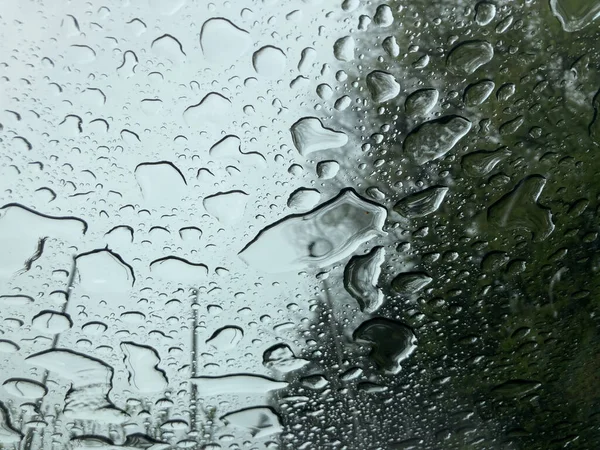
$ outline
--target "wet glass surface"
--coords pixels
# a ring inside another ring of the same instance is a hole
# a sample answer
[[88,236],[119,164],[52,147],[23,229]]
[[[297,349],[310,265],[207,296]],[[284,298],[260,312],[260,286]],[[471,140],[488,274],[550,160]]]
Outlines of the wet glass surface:
[[600,92],[600,0],[387,1],[330,0],[117,0],[78,2],[3,0],[0,17],[0,449],[56,449],[511,449],[600,448],[600,252],[599,248]]

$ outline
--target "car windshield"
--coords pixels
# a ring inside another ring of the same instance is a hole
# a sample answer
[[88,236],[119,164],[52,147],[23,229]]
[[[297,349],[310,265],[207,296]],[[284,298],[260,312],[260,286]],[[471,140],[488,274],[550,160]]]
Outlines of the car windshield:
[[515,449],[600,448],[600,180],[600,0],[91,0],[85,1],[3,0],[0,17],[0,450],[124,449],[271,450]]

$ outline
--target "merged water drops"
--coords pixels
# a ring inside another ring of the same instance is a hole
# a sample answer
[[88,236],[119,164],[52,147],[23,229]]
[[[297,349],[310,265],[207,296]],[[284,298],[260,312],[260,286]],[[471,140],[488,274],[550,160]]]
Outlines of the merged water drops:
[[240,258],[253,267],[261,271],[274,273],[305,269],[311,267],[326,267],[350,255],[363,243],[375,237],[385,235],[382,229],[387,213],[384,208],[367,201],[350,190],[346,190],[333,199],[319,206],[311,212],[298,216],[291,216],[273,224],[259,233],[239,254]]

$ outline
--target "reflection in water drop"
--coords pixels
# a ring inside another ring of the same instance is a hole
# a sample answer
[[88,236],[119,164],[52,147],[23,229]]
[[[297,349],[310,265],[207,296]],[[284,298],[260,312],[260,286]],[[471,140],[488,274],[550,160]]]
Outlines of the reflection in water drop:
[[310,267],[325,267],[349,256],[362,244],[375,237],[384,235],[382,228],[387,216],[385,208],[367,201],[350,189],[342,191],[337,197],[306,214],[287,217],[263,230],[238,254],[247,264],[265,272],[274,273],[306,269]]
[[187,183],[181,171],[172,163],[168,161],[161,161],[159,162],[145,162],[138,165],[135,170],[135,176],[145,200],[155,205],[172,205],[177,203],[186,195]]
[[481,177],[488,174],[502,161],[511,155],[511,151],[505,147],[501,147],[493,151],[486,151],[482,150],[469,153],[463,156],[461,163],[461,167],[466,174],[472,177]]
[[404,272],[397,275],[391,282],[391,287],[394,292],[401,295],[411,295],[419,292],[432,282],[433,280],[426,272]]
[[213,145],[209,151],[209,155],[224,162],[232,161],[240,165],[251,167],[263,167],[266,165],[264,156],[257,152],[243,153],[241,149],[241,141],[239,137],[232,135],[228,135]]
[[291,193],[288,199],[287,204],[288,207],[302,211],[306,211],[311,209],[315,207],[321,199],[321,195],[318,190],[314,189],[306,188],[300,188],[295,191]]
[[321,179],[330,179],[335,177],[339,171],[341,165],[336,161],[330,160],[328,161],[323,161],[318,163],[316,169],[317,176]]
[[42,311],[32,318],[32,327],[37,330],[48,333],[57,334],[66,331],[72,327],[73,323],[70,317],[66,314],[54,311]]
[[322,375],[309,375],[311,376],[304,377],[300,379],[300,382],[304,387],[315,390],[319,390],[325,388],[329,383],[328,379]]
[[173,256],[169,256],[155,260],[150,263],[150,269],[152,273],[161,279],[177,283],[194,283],[205,278],[208,273],[208,267],[201,263],[195,263],[179,257]]
[[134,284],[135,280],[132,268],[117,254],[107,249],[102,249],[79,255],[75,258],[76,276],[76,282],[84,291],[91,292],[126,292],[130,290]]
[[177,64],[184,62],[186,58],[186,54],[183,49],[182,45],[178,39],[168,34],[166,34],[152,41],[151,47],[152,51],[157,55]]
[[398,44],[395,36],[388,36],[383,40],[382,45],[383,48],[389,56],[394,58],[399,56],[400,52],[400,48]]
[[380,27],[387,27],[393,24],[394,19],[391,7],[387,5],[379,5],[376,10],[375,14],[373,17],[373,22]]
[[356,299],[359,304],[361,311],[369,313],[375,312],[383,303],[383,293],[377,284],[381,271],[381,265],[385,258],[385,249],[382,247],[375,247],[367,255],[356,256],[352,257],[346,266],[344,272],[344,285],[349,294]]
[[520,396],[526,393],[539,388],[543,385],[537,381],[519,379],[510,380],[498,385],[494,386],[491,391],[495,394],[504,396],[509,397],[515,397]]
[[13,342],[9,340],[1,339],[0,342],[0,353],[14,353],[19,351],[20,347],[16,344]]
[[484,26],[490,23],[495,17],[497,8],[496,8],[495,4],[486,1],[482,1],[477,4],[475,8],[475,21],[479,26]]
[[34,302],[34,300],[32,297],[23,295],[0,295],[0,305],[5,306],[16,306],[20,307],[27,306]]
[[19,271],[28,272],[31,268],[33,263],[42,256],[47,237],[55,237],[67,242],[75,242],[85,234],[88,227],[86,221],[73,217],[61,217],[45,215],[15,203],[11,203],[0,208],[0,243],[3,253],[0,259],[0,280],[9,278]]
[[93,49],[88,46],[84,45],[71,45],[68,52],[67,59],[81,65],[86,64],[93,62],[96,58],[96,53]]
[[183,116],[186,123],[192,127],[197,128],[205,125],[205,123],[214,124],[220,124],[227,121],[231,108],[231,101],[220,94],[213,92],[211,92],[204,97],[199,103],[190,106],[184,111]]
[[378,368],[389,374],[397,374],[401,369],[400,364],[410,356],[416,349],[417,339],[412,329],[399,321],[378,317],[369,320],[361,324],[353,333],[353,337],[356,342],[370,344],[372,347],[369,357],[374,361]]

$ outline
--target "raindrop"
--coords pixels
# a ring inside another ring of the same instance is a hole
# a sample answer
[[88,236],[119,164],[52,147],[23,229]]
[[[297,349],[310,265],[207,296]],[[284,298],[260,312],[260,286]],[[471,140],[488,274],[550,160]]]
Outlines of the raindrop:
[[206,342],[209,345],[220,351],[226,351],[231,350],[237,347],[244,335],[243,329],[235,326],[226,326],[215,331],[212,335]]
[[389,73],[381,71],[371,71],[366,77],[366,83],[372,98],[375,103],[382,103],[391,100],[400,94],[400,85],[396,80],[394,76]]
[[342,147],[348,142],[348,137],[345,133],[326,128],[322,124],[320,120],[314,117],[306,117],[299,120],[292,125],[290,129],[294,144],[300,154],[305,156],[313,152]]
[[151,347],[130,342],[122,342],[121,347],[125,355],[125,363],[129,372],[129,384],[139,391],[144,393],[161,392],[168,387],[168,381],[164,371],[158,368],[158,365],[161,361],[157,351]]
[[359,197],[353,190],[344,190],[335,198],[319,206],[311,212],[298,216],[289,216],[264,229],[239,254],[240,258],[250,265],[265,272],[277,273],[314,267],[320,268],[325,267],[349,256],[362,244],[375,237],[384,235],[382,228],[387,216],[386,209]]
[[322,161],[317,164],[316,170],[317,176],[321,179],[331,179],[335,177],[339,171],[341,165],[337,161],[329,160],[327,161]]
[[254,407],[228,413],[219,419],[225,423],[247,430],[255,439],[263,438],[270,435],[280,433],[283,429],[279,416],[270,407]]
[[207,212],[214,217],[220,222],[226,225],[232,225],[238,222],[243,217],[248,199],[248,194],[242,191],[230,191],[228,192],[220,192],[206,197],[203,201],[203,205]]
[[238,27],[233,23],[226,19],[222,18],[213,18],[204,22],[200,34],[200,43],[202,51],[206,59],[211,63],[226,64],[233,64],[243,55],[247,52],[252,45],[252,40],[248,32]]
[[391,7],[387,5],[379,5],[377,8],[375,13],[373,17],[373,21],[377,26],[382,27],[388,27],[392,24],[394,20]]
[[500,199],[488,208],[488,222],[493,225],[502,228],[506,228],[510,230],[524,230],[532,233],[534,240],[541,241],[550,235],[554,229],[554,224],[552,220],[552,212],[547,208],[543,207],[538,203],[538,199],[546,183],[546,179],[540,175],[531,175],[521,180],[513,190],[505,195]]
[[271,347],[264,352],[263,357],[263,364],[265,367],[285,373],[297,370],[303,367],[309,363],[308,360],[296,357],[294,353],[288,345],[284,344],[278,344]]
[[70,329],[73,325],[71,318],[66,314],[53,311],[42,311],[35,316],[32,320],[32,327],[37,330],[48,333],[55,334],[61,333]]
[[465,89],[463,98],[466,105],[470,107],[476,106],[480,105],[485,102],[494,89],[496,84],[490,80],[482,80],[470,85]]
[[450,188],[443,186],[434,186],[409,195],[397,202],[394,206],[394,211],[406,218],[411,219],[425,216],[437,212]]
[[479,68],[492,60],[494,55],[494,49],[488,41],[475,40],[460,43],[451,50],[447,58],[446,64],[450,71],[457,75],[466,76],[472,74]]
[[461,160],[461,167],[466,174],[472,177],[481,177],[486,175],[493,171],[496,166],[511,155],[511,151],[506,147],[501,147],[496,150],[490,151],[481,150],[469,153],[463,156]]
[[266,394],[272,391],[287,388],[288,382],[279,381],[263,376],[247,374],[232,374],[223,376],[209,377],[205,376],[192,378],[191,382],[196,384],[199,396],[216,396],[224,394]]
[[404,272],[397,275],[391,282],[391,287],[394,292],[400,295],[410,295],[418,293],[432,282],[433,280],[426,272]]
[[490,23],[495,17],[497,8],[493,3],[483,1],[477,4],[475,8],[475,21],[479,26],[484,26]]
[[194,283],[205,278],[208,273],[208,269],[207,266],[201,263],[195,263],[179,257],[173,256],[169,256],[155,260],[150,263],[150,270],[153,274],[162,279],[178,283]]
[[67,418],[79,420],[92,420],[96,422],[115,423],[122,423],[129,417],[125,412],[115,407],[109,399],[108,395],[112,387],[112,380],[113,368],[97,359],[65,349],[52,349],[35,354],[26,358],[26,362],[33,365],[53,372],[71,382],[71,387],[66,394],[63,413]]
[[389,36],[383,40],[382,45],[383,48],[390,57],[398,57],[400,53],[400,48],[395,37],[396,36]]
[[413,330],[401,322],[389,319],[377,317],[366,321],[359,326],[353,333],[353,338],[356,342],[369,344],[372,348],[369,356],[374,362],[378,368],[389,374],[397,374],[401,369],[401,363],[409,357],[416,349],[417,340]]
[[407,114],[411,116],[424,116],[430,113],[437,103],[439,97],[439,93],[436,89],[430,88],[422,89],[414,92],[408,96],[405,102],[405,109]]
[[362,312],[373,313],[382,305],[384,297],[382,291],[377,285],[378,280],[381,272],[381,265],[385,258],[385,249],[382,247],[375,247],[367,255],[356,256],[352,257],[345,267],[344,274],[344,285],[349,294],[356,299]]
[[405,152],[418,164],[424,164],[430,161],[440,158],[450,151],[458,142],[463,137],[468,133],[471,128],[472,124],[469,120],[459,116],[448,116],[435,120],[426,122],[410,132],[404,141],[403,146]]
[[272,46],[264,46],[253,54],[252,63],[257,74],[269,78],[280,78],[283,74],[285,70],[287,59],[285,53],[279,48]]
[[166,34],[152,41],[151,48],[154,53],[159,56],[167,59],[173,63],[179,64],[185,61],[186,55],[182,45],[178,39],[168,34]]
[[319,202],[321,198],[321,195],[318,190],[314,189],[306,188],[300,188],[295,191],[291,193],[288,199],[287,204],[288,207],[302,211],[306,211],[311,209],[315,207]]
[[339,39],[335,42],[333,47],[333,51],[335,58],[339,60],[348,62],[354,60],[355,42],[353,36],[346,36]]
[[5,381],[3,385],[6,392],[13,396],[24,399],[39,399],[45,396],[48,390],[44,385],[36,381],[18,378],[13,378]]

